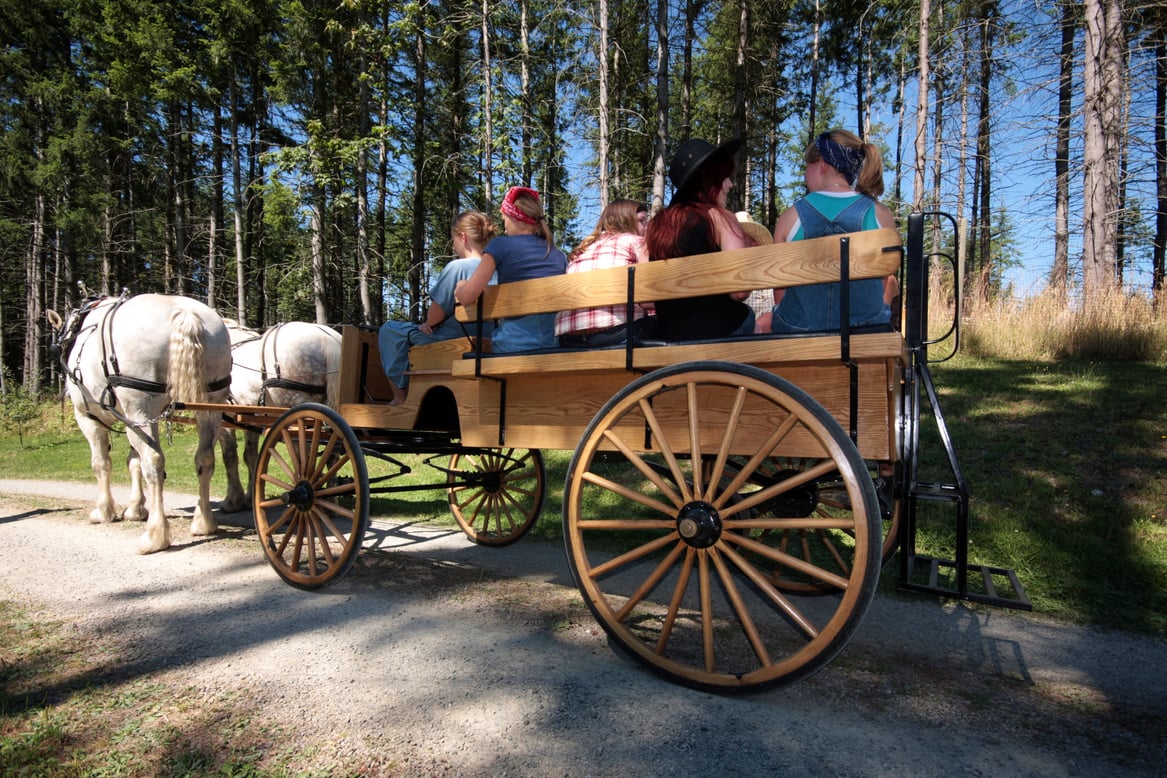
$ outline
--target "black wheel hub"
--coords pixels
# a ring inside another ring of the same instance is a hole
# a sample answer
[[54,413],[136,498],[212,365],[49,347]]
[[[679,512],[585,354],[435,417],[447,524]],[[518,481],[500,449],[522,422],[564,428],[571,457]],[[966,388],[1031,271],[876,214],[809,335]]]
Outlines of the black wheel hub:
[[293,489],[283,495],[283,501],[299,509],[303,510],[308,508],[313,504],[314,498],[314,491],[308,482],[304,481],[300,481]]
[[677,530],[681,537],[686,543],[695,548],[706,548],[713,545],[720,537],[722,530],[722,523],[720,515],[712,505],[703,501],[693,501],[682,507],[678,514],[677,521]]
[[481,475],[480,484],[484,491],[491,494],[495,494],[501,491],[502,481],[501,474],[495,470]]

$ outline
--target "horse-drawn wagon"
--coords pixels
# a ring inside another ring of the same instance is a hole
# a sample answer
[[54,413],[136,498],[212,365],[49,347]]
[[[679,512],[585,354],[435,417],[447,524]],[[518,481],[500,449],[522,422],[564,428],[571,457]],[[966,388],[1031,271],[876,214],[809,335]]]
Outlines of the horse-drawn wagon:
[[[228,426],[262,431],[252,508],[264,553],[282,579],[305,590],[329,585],[350,570],[368,528],[371,495],[421,489],[445,489],[451,511],[469,538],[482,545],[504,545],[521,537],[539,516],[548,484],[541,450],[573,450],[563,489],[563,534],[569,567],[588,607],[614,641],[642,663],[677,682],[704,689],[753,689],[792,683],[826,665],[847,643],[874,597],[881,564],[899,552],[900,582],[906,588],[1012,607],[1030,607],[1012,572],[967,562],[968,495],[928,370],[928,273],[933,261],[948,260],[956,281],[955,248],[937,255],[924,251],[925,226],[938,221],[956,230],[950,216],[917,214],[910,217],[906,244],[895,230],[884,229],[489,287],[477,304],[458,311],[468,337],[414,348],[408,400],[396,406],[380,365],[374,329],[343,327],[339,406],[306,403],[289,408],[185,404],[191,410],[221,412]],[[902,274],[905,302],[900,330],[848,328],[846,293],[838,332],[491,355],[477,322],[536,313],[776,287],[881,277]],[[934,501],[952,505],[957,543],[954,561],[924,557],[915,550],[917,506]],[[920,477],[921,409],[935,420],[951,476],[935,483]],[[417,455],[439,475],[434,484],[402,483],[404,454]],[[956,339],[956,321],[943,339]],[[1003,579],[1012,592],[996,591]]]

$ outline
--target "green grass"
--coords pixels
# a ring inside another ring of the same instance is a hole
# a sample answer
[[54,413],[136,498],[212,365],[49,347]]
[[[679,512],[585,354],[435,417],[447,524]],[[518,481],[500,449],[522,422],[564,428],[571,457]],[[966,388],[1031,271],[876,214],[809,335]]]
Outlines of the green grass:
[[[1039,613],[1071,621],[1167,636],[1167,407],[1160,395],[1167,382],[1167,364],[1156,362],[1080,362],[1022,361],[960,356],[933,369],[958,460],[971,491],[970,561],[1014,569]],[[23,449],[12,429],[0,438],[0,466],[6,477],[51,478],[91,481],[88,450],[70,415],[53,406],[26,432]],[[401,457],[413,470],[404,482],[435,484],[438,488],[373,497],[372,515],[388,519],[452,524],[440,473],[424,465],[421,457]],[[559,543],[563,484],[571,452],[545,451],[548,487],[543,511],[529,538]],[[197,438],[192,427],[177,424],[165,442],[169,490],[192,492],[198,487],[191,463]],[[952,512],[921,509],[918,550],[943,558],[953,557]],[[923,476],[943,468],[942,448],[926,417],[920,444]],[[114,442],[115,482],[128,483],[122,464],[128,444],[120,437]],[[221,464],[216,469],[213,496],[222,496],[226,485]],[[883,590],[893,591],[896,569],[885,571]]]
[[[971,559],[1016,570],[1038,612],[1078,622],[1167,636],[1167,457],[1167,412],[1160,389],[1167,383],[1167,365],[1125,362],[1065,363],[989,360],[959,357],[935,370],[942,406],[971,495]],[[948,532],[924,527],[923,544],[951,544]],[[933,435],[923,438],[920,449],[934,455],[940,449]]]

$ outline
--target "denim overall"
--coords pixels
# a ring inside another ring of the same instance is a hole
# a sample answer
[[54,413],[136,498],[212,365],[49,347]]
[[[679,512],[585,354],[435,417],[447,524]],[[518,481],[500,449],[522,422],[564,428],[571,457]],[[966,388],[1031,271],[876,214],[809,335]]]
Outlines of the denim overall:
[[[772,310],[772,332],[787,334],[820,331],[832,331],[840,329],[840,287],[837,282],[787,288],[781,300]],[[795,202],[801,225],[803,239],[860,231],[867,213],[874,205],[874,201],[865,196],[861,196],[849,204],[832,220],[828,219],[803,198]],[[890,308],[883,300],[884,279],[866,279],[850,282],[850,323],[852,327],[889,323],[891,316]]]

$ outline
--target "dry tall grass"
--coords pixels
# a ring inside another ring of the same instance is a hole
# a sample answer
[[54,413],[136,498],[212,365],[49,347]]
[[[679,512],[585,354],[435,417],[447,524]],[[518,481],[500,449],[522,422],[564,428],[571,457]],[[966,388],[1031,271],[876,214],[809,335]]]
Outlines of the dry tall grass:
[[[962,327],[962,351],[970,355],[990,358],[1036,360],[1137,361],[1167,361],[1167,311],[1156,311],[1148,299],[1139,295],[1127,295],[1117,292],[1084,306],[1080,301],[1060,299],[1052,293],[1021,299],[1011,299],[989,303],[967,304]],[[941,303],[931,309],[945,311],[946,307]]]

